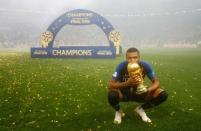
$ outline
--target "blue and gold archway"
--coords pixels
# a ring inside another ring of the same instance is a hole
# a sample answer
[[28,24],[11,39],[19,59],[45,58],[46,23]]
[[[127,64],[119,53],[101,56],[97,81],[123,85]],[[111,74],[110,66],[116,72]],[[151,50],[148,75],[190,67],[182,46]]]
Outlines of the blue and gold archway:
[[[41,43],[42,47],[37,47],[31,48],[31,54],[32,58],[46,58],[50,57],[57,58],[113,58],[117,55],[120,55],[121,51],[120,46],[120,35],[114,28],[105,18],[94,12],[88,10],[78,9],[77,10],[73,10],[66,13],[65,13],[56,19],[41,36]],[[53,47],[54,41],[56,37],[58,32],[66,25],[92,25],[90,24],[94,24],[98,26],[103,31],[107,38],[109,42],[109,46],[77,46]]]

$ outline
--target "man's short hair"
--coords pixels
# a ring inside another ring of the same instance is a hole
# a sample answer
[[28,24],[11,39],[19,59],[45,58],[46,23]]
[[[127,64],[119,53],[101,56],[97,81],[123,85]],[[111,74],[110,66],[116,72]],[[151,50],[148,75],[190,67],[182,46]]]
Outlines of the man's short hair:
[[139,50],[137,48],[131,47],[133,48],[129,48],[126,52],[126,54],[134,52],[138,52],[136,53],[140,54]]

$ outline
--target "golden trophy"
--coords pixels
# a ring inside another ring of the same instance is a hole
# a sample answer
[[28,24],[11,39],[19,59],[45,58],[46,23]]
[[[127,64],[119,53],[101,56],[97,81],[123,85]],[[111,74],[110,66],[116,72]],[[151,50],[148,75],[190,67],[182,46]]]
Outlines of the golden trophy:
[[129,73],[129,77],[133,78],[138,77],[140,78],[138,83],[137,84],[136,94],[138,94],[139,95],[147,92],[147,88],[146,87],[148,86],[143,85],[143,80],[142,69],[141,69],[139,64],[137,63],[129,63],[127,67],[128,73]]
[[114,30],[110,32],[109,35],[109,40],[113,42],[114,44],[115,49],[116,47],[116,55],[120,55],[120,46],[121,44],[120,33]]
[[49,43],[53,40],[53,33],[49,31],[45,31],[47,32],[43,32],[41,36],[41,41],[40,42],[43,48],[47,48]]

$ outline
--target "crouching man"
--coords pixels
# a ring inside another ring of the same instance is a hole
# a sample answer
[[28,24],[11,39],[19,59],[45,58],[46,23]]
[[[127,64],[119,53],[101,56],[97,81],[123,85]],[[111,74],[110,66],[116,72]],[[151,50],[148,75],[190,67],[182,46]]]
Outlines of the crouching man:
[[[127,60],[122,62],[117,66],[116,70],[112,76],[112,80],[109,81],[109,85],[108,86],[109,90],[108,95],[108,101],[109,103],[113,108],[116,112],[115,113],[114,123],[119,125],[122,121],[122,117],[125,115],[120,107],[119,103],[122,102],[134,101],[139,103],[141,104],[134,109],[134,110],[141,118],[144,122],[151,123],[151,119],[147,116],[144,110],[159,105],[166,100],[168,96],[166,92],[162,89],[160,87],[159,81],[149,63],[142,60],[140,60],[140,54],[137,48],[129,48],[126,53],[126,58]],[[139,94],[137,91],[138,85],[140,80],[140,76],[133,77],[129,77],[129,73],[127,67],[129,63],[138,63],[141,69],[143,78],[146,76],[150,79],[151,83],[151,85],[147,87],[145,92]]]

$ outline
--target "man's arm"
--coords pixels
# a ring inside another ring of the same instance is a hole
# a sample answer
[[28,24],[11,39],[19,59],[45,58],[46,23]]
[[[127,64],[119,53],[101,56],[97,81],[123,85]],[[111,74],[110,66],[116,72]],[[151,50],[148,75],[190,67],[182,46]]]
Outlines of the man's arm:
[[152,92],[159,88],[160,83],[159,82],[158,78],[154,77],[156,78],[153,78],[151,81],[152,83],[148,89],[149,92]]
[[145,98],[146,101],[150,100],[152,97],[156,97],[158,95],[156,94],[155,96],[155,92],[156,93],[160,92],[159,84],[160,86],[159,81],[156,77],[151,80],[152,84],[150,86],[147,90],[147,96]]
[[142,62],[143,66],[143,67],[145,70],[147,77],[151,80],[151,84],[148,89],[148,93],[153,92],[159,88],[159,81],[155,74],[155,73],[152,68],[150,64],[146,62]]

